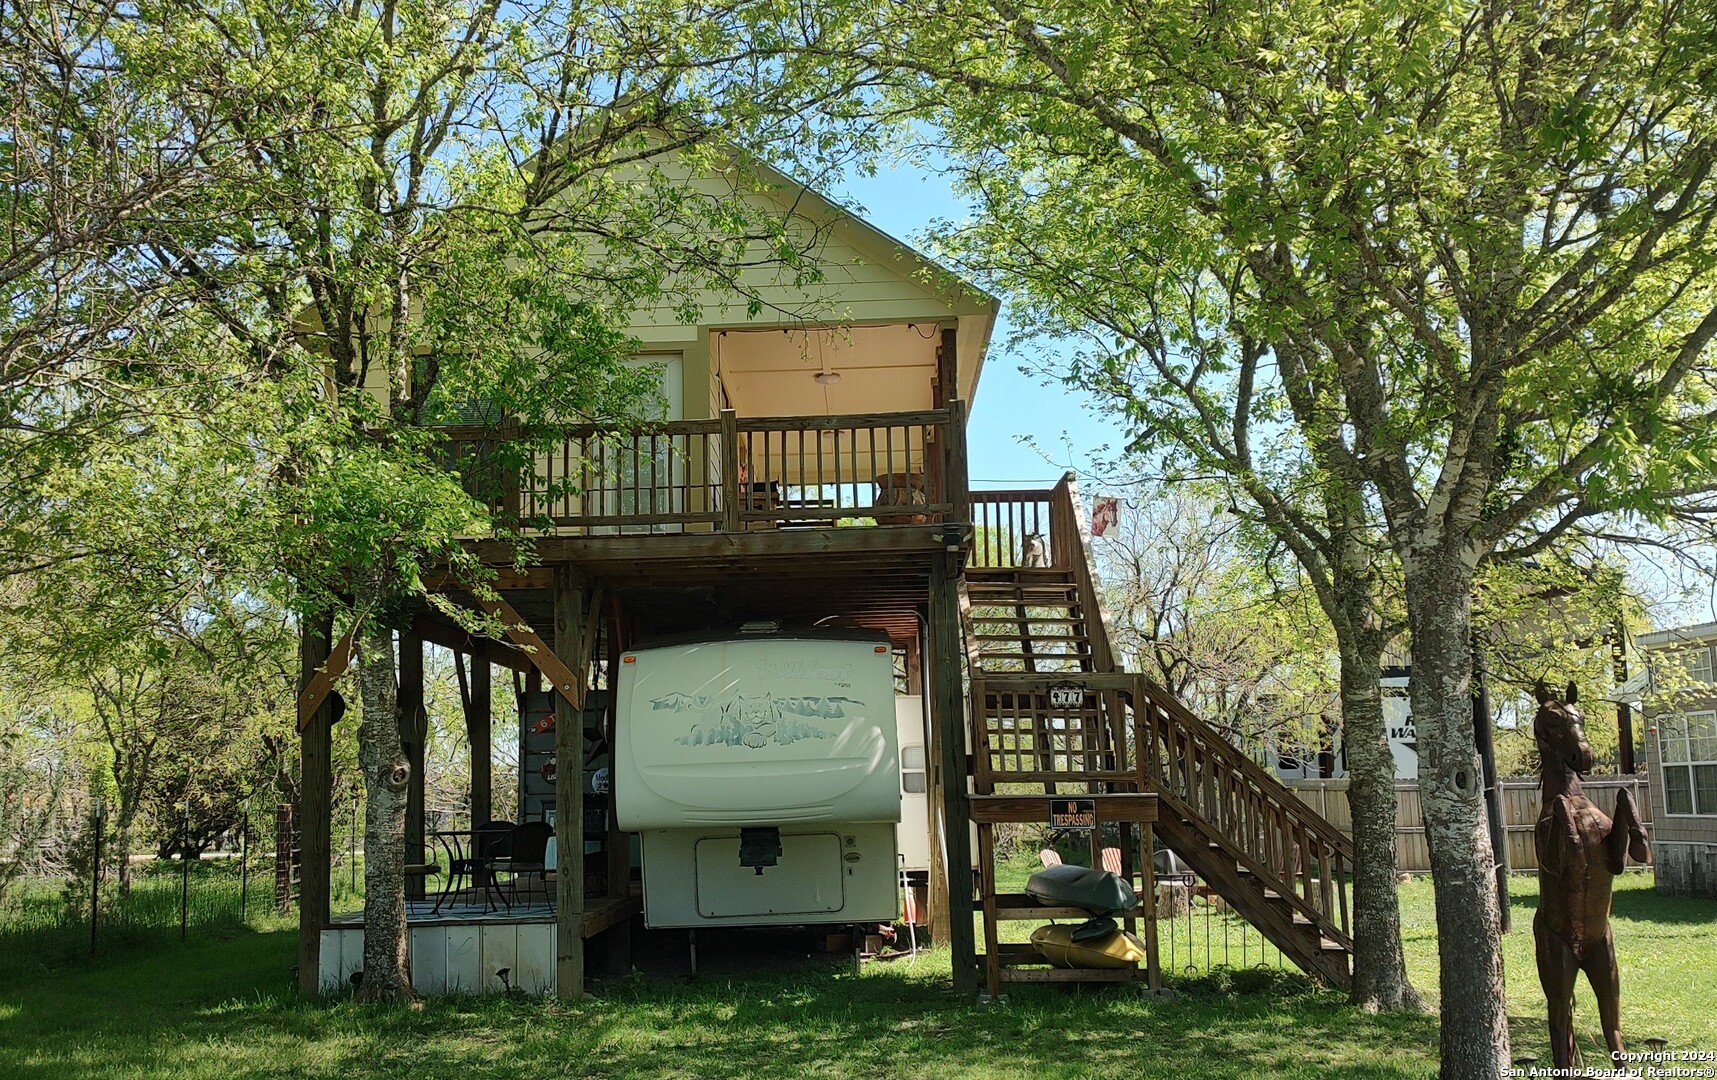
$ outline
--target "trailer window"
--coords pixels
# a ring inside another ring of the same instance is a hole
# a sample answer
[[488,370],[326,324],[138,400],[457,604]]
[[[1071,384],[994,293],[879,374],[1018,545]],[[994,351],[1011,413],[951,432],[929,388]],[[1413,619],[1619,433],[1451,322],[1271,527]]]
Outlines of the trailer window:
[[901,748],[902,790],[908,794],[921,794],[927,791],[925,768],[925,755],[923,746],[906,746]]

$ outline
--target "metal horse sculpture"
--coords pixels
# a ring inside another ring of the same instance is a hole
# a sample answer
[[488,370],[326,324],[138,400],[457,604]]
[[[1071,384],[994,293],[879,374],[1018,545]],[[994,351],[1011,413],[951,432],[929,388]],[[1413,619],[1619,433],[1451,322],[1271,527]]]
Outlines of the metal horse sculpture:
[[1541,761],[1541,811],[1535,827],[1541,893],[1534,923],[1537,968],[1548,1005],[1548,1025],[1555,1067],[1571,1068],[1575,1051],[1573,1028],[1573,994],[1577,972],[1584,970],[1596,996],[1604,1036],[1614,1062],[1623,1049],[1619,1017],[1619,981],[1610,919],[1613,876],[1622,872],[1626,855],[1647,863],[1651,853],[1631,795],[1625,788],[1618,793],[1613,821],[1583,795],[1581,775],[1593,765],[1594,754],[1585,737],[1575,686],[1571,683],[1560,702],[1541,680],[1535,689],[1539,706],[1533,726]]

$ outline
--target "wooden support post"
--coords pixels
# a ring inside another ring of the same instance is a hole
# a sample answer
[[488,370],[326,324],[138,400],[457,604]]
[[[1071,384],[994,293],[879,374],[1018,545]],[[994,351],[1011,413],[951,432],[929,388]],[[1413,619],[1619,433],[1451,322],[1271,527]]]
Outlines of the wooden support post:
[[[299,803],[297,809],[301,861],[299,904],[298,991],[311,996],[320,992],[321,933],[330,917],[330,839],[332,803],[331,733],[333,721],[333,701],[324,693],[301,727]],[[309,688],[329,660],[332,619],[326,615],[304,620],[300,643],[301,690]]]
[[936,385],[932,400],[934,408],[943,408],[961,396],[958,385],[957,329],[952,325],[942,329],[936,356]]
[[986,992],[992,1001],[1001,998],[1001,964],[999,952],[998,913],[994,877],[995,857],[993,833],[995,828],[990,822],[978,825],[979,872],[982,877],[982,910],[984,930],[985,961],[984,966]]
[[972,516],[969,487],[966,437],[967,407],[963,398],[950,401],[950,419],[945,449],[946,461],[944,473],[945,497],[952,505],[950,520],[959,523],[971,522]]
[[1152,822],[1139,822],[1140,838],[1141,879],[1144,907],[1144,932],[1146,952],[1147,986],[1153,991],[1160,991],[1162,987],[1159,949],[1156,887],[1154,873],[1154,827]]
[[719,449],[721,456],[721,531],[729,533],[738,532],[741,526],[740,509],[749,497],[749,484],[741,479],[736,411],[732,409],[721,409],[719,415]]
[[478,645],[470,658],[470,671],[464,714],[471,760],[470,799],[471,823],[474,827],[492,820],[492,733],[493,727],[492,704],[492,668],[486,646]]
[[964,551],[938,553],[933,559],[930,583],[930,632],[932,636],[932,724],[939,737],[937,769],[941,777],[949,924],[948,938],[952,952],[954,990],[963,996],[977,991],[972,862],[966,744],[966,715],[959,658],[962,653],[958,591]]
[[[619,828],[616,815],[614,790],[612,780],[617,742],[618,705],[616,687],[623,650],[619,601],[616,596],[612,602],[606,632],[608,673],[604,731],[608,755],[610,781],[606,801],[606,872],[607,896],[612,899],[629,899],[631,892],[631,836]],[[630,919],[625,919],[606,931],[603,936],[605,970],[611,975],[625,975],[631,972]]]
[[[399,632],[399,687],[397,702],[401,745],[410,767],[405,816],[405,861],[407,865],[422,865],[426,860],[426,824],[425,820],[427,715],[424,703],[424,643],[411,629]],[[405,883],[408,900],[423,900],[426,891],[425,878],[418,874],[408,874]]]
[[917,639],[921,645],[915,653],[919,657],[918,678],[914,684],[922,698],[925,717],[927,797],[929,812],[929,847],[927,925],[933,945],[947,945],[949,938],[948,895],[944,855],[946,848],[944,811],[945,803],[940,762],[944,734],[934,720],[932,688],[930,684],[930,666],[922,661],[930,647],[921,630]]
[[585,895],[582,778],[582,709],[588,677],[585,666],[589,646],[584,642],[587,586],[566,567],[558,568],[553,589],[554,627],[554,654],[572,678],[572,693],[563,690],[556,696],[555,760],[555,830],[557,850],[556,887],[557,940],[556,985],[558,998],[577,1001],[584,995],[584,941],[582,935]]

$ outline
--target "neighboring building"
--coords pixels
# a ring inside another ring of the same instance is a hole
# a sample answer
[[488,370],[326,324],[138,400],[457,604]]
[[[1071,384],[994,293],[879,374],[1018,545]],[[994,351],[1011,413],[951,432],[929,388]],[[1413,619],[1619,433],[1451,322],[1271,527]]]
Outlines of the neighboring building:
[[1636,642],[1646,658],[1651,683],[1642,703],[1648,729],[1646,747],[1654,822],[1651,838],[1659,892],[1717,898],[1717,681],[1714,677],[1713,649],[1717,644],[1717,621],[1641,635]]
[[[1397,780],[1417,780],[1419,763],[1416,729],[1411,715],[1408,694],[1410,667],[1405,649],[1397,644],[1388,652],[1380,681],[1384,719]],[[1343,779],[1349,775],[1338,728],[1331,732],[1329,742],[1314,754],[1292,754],[1286,751],[1278,752],[1275,759],[1274,774],[1281,780]]]

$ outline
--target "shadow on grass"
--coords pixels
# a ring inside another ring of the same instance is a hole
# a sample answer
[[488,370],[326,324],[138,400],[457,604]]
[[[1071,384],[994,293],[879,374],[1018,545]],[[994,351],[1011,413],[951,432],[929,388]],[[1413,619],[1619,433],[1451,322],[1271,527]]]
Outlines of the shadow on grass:
[[1145,999],[1116,987],[1011,986],[1007,1002],[986,1007],[955,1000],[946,988],[946,954],[930,954],[915,969],[877,965],[860,974],[827,965],[749,972],[742,977],[656,983],[636,976],[597,984],[593,998],[574,1004],[499,998],[440,999],[413,1010],[361,1006],[346,1000],[299,1002],[288,991],[294,935],[284,931],[186,949],[180,955],[117,963],[107,970],[71,973],[44,986],[0,990],[0,1025],[9,1031],[0,1067],[6,1076],[45,1077],[112,1075],[232,1078],[246,1076],[469,1078],[568,1075],[595,1077],[718,1077],[885,1076],[1079,1078],[1205,1075],[1383,1077],[1424,1076],[1435,1070],[1435,1024],[1429,1017],[1365,1017],[1298,976],[1252,971],[1224,972],[1185,984],[1169,999]]
[[1614,891],[1611,910],[1615,916],[1645,922],[1709,925],[1717,920],[1717,901],[1700,898],[1663,895],[1648,887]]

